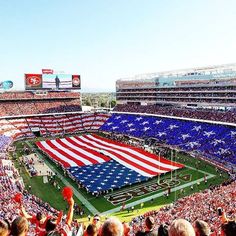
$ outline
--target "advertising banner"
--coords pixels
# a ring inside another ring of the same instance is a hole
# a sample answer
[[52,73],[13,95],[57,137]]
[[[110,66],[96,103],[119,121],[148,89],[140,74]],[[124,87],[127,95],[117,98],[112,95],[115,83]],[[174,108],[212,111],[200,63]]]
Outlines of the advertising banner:
[[7,90],[12,88],[13,86],[13,82],[9,80],[1,82],[0,83],[0,89],[2,89]]
[[42,74],[53,74],[53,70],[51,69],[42,69]]

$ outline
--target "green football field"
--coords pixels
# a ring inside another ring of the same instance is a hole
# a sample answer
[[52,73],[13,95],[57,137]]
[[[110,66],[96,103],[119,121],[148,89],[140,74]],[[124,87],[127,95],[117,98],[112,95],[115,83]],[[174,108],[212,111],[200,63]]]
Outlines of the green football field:
[[[86,221],[88,215],[92,215],[98,213],[105,217],[111,215],[116,215],[122,220],[129,221],[131,218],[150,210],[154,210],[171,203],[183,197],[208,188],[212,185],[220,184],[228,178],[228,174],[223,172],[220,177],[219,171],[214,167],[201,160],[198,160],[184,153],[177,153],[176,159],[174,161],[185,164],[184,168],[175,171],[161,176],[153,178],[148,181],[137,184],[116,190],[102,196],[96,197],[88,193],[82,189],[78,189],[77,184],[67,176],[65,176],[63,170],[53,162],[34,145],[34,140],[24,142],[22,141],[16,143],[16,156],[14,159],[15,165],[18,169],[24,181],[26,187],[29,191],[37,196],[57,209],[62,209],[66,212],[66,202],[62,199],[61,189],[65,186],[73,186],[75,202],[85,210],[84,216],[75,215],[76,218]],[[24,166],[19,164],[19,157],[24,154],[23,145],[27,145],[31,151],[37,153],[39,157],[43,159],[46,164],[56,173],[56,177],[48,183],[43,183],[43,177],[30,177]],[[169,190],[170,194],[167,194]],[[164,158],[169,158],[168,156]]]

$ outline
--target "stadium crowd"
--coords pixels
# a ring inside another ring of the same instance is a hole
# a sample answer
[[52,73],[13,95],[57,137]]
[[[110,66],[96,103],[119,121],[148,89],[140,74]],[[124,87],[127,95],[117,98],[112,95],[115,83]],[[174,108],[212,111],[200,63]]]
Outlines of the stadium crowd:
[[[235,182],[229,184],[227,188],[220,186],[216,188],[216,192],[213,190],[208,190],[209,193],[201,193],[186,197],[169,206],[167,206],[158,211],[150,211],[141,216],[134,218],[130,224],[125,223],[114,217],[110,217],[102,223],[99,215],[95,215],[91,222],[89,217],[88,227],[73,221],[74,203],[73,197],[67,200],[69,207],[67,215],[62,222],[62,212],[58,212],[46,205],[38,205],[38,199],[24,193],[24,203],[12,203],[12,197],[8,197],[10,201],[5,201],[4,209],[8,210],[0,213],[0,236],[11,235],[38,235],[42,236],[51,235],[64,235],[68,236],[72,235],[83,236],[146,236],[198,236],[218,236],[216,235],[234,236],[236,232],[236,223],[234,218],[230,218],[235,215],[235,202],[232,201],[235,196],[234,187],[235,189]],[[215,194],[223,193],[227,199],[222,204],[222,198],[214,199]],[[202,201],[205,196],[211,202]],[[193,203],[198,199],[198,205]],[[227,214],[223,211],[227,208]],[[220,204],[221,208],[217,208]],[[196,196],[202,194],[202,196]]]
[[24,114],[26,115],[39,114],[54,113],[63,112],[80,111],[82,110],[80,105],[80,101],[76,99],[75,100],[61,99],[59,100],[55,100],[51,101],[47,100],[34,101],[28,102],[30,101],[18,101],[17,103],[8,101],[8,102],[1,103],[0,114],[0,116],[15,116]]
[[134,88],[134,85],[128,86],[133,88],[122,88],[117,90],[118,94],[119,92],[126,93],[135,93],[146,92],[144,93],[151,92],[160,93],[165,92],[170,93],[179,93],[177,92],[185,93],[183,92],[190,93],[212,93],[216,91],[225,92],[223,93],[231,92],[235,92],[235,83],[236,85],[235,79],[233,82],[232,80],[230,84],[225,84],[221,82],[221,84],[214,84],[216,85],[211,84],[200,86],[199,83],[200,82],[198,79],[197,84],[191,84],[183,86],[180,83],[179,85],[170,87],[170,86],[164,87],[166,86],[161,87],[157,87],[154,85],[150,85],[146,84],[146,85],[142,87],[138,86],[138,88]]
[[133,233],[136,233],[145,229],[145,218],[149,216],[153,217],[155,221],[155,228],[156,228],[163,224],[169,225],[176,219],[182,218],[187,220],[193,225],[197,220],[201,220],[205,221],[209,225],[210,229],[212,235],[220,235],[221,231],[221,220],[217,214],[217,209],[220,208],[226,211],[227,218],[234,220],[236,213],[236,194],[235,190],[236,188],[236,184],[235,180],[232,180],[219,186],[213,187],[202,192],[196,193],[185,197],[180,199],[174,203],[168,206],[166,206],[157,211],[155,210],[148,212],[143,215],[133,218],[131,224]]
[[5,151],[6,147],[14,140],[18,140],[24,138],[31,138],[35,137],[32,131],[35,128],[37,128],[42,136],[49,136],[62,135],[66,133],[73,133],[80,132],[88,130],[98,130],[110,116],[109,114],[95,113],[85,113],[83,114],[71,114],[56,116],[48,116],[36,117],[13,119],[0,119],[0,151]]
[[135,104],[118,104],[114,109],[114,111],[126,112],[145,113],[162,115],[171,116],[181,117],[195,119],[199,119],[217,121],[232,123],[236,123],[236,112],[234,111],[221,111],[215,110],[201,109],[197,109],[168,107],[156,105],[148,105],[144,106]]
[[[158,236],[165,235],[175,236],[180,235],[195,235],[194,229],[197,235],[222,235],[231,236],[236,235],[236,225],[235,221],[236,207],[236,184],[235,179],[223,184],[204,191],[187,196],[168,206],[163,207],[158,211],[155,210],[148,212],[141,216],[135,217],[129,225],[121,222],[115,218],[109,218],[102,224],[98,224],[100,217],[96,215],[86,228],[72,220],[74,208],[74,203],[73,198],[67,199],[69,208],[67,215],[63,216],[60,212],[51,207],[51,206],[25,190],[20,175],[9,158],[7,152],[8,147],[12,141],[12,137],[0,135],[0,183],[1,187],[0,192],[0,236],[11,235],[64,235],[93,236],[91,235],[109,236],[158,235]],[[231,221],[217,215],[217,209],[220,207]],[[206,234],[197,234],[198,230],[203,225],[207,225],[208,229]],[[16,198],[17,193],[21,193],[22,199],[20,203]],[[181,224],[185,226],[182,232],[177,232]],[[84,122],[89,118],[84,116]],[[117,138],[122,140],[122,137]]]
[[59,91],[53,92],[46,91],[42,91],[40,92],[34,92],[36,93],[30,92],[9,92],[1,93],[0,96],[0,100],[5,100],[24,99],[45,99],[62,98],[77,98],[77,100],[80,96],[80,94],[79,93],[67,92],[61,91],[60,93]]
[[68,200],[69,208],[67,216],[62,217],[61,213],[61,219],[56,224],[55,220],[60,214],[60,212],[51,207],[48,203],[44,202],[24,189],[24,184],[17,170],[14,166],[7,153],[6,154],[7,146],[11,143],[7,142],[2,147],[2,151],[0,154],[0,203],[1,207],[0,210],[0,236],[11,235],[19,236],[22,235],[27,235],[31,236],[38,235],[42,236],[49,235],[49,232],[55,229],[60,230],[66,234],[63,235],[72,235],[72,231],[76,233],[80,228],[76,221],[72,221],[74,206],[73,198]]
[[77,111],[81,111],[80,98],[80,93],[68,92],[60,91],[62,92],[50,92],[42,91],[40,92],[9,92],[1,93],[0,96],[1,105],[0,110],[0,116],[13,116],[25,114],[25,115],[38,114],[52,113],[63,112]]
[[[0,210],[0,232],[7,221],[11,226],[11,235],[73,235],[83,235],[87,236],[94,235],[106,236],[111,235],[127,236],[140,235],[149,235],[148,232],[156,233],[150,235],[196,235],[192,229],[197,224],[202,224],[202,219],[208,227],[203,229],[209,233],[201,235],[235,235],[236,226],[234,221],[228,221],[222,226],[222,222],[216,213],[219,207],[226,211],[227,218],[234,220],[236,212],[236,182],[232,180],[221,185],[183,198],[168,206],[163,207],[158,211],[155,210],[148,212],[141,216],[135,217],[129,225],[123,224],[118,219],[110,218],[105,221],[103,225],[96,225],[100,218],[97,214],[86,228],[75,221],[68,221],[68,215],[71,216],[73,210],[70,204],[69,214],[63,218],[62,222],[59,224],[60,213],[38,198],[25,190],[18,172],[15,168],[5,152],[2,152],[0,156],[0,181],[1,185],[0,198],[1,209]],[[192,234],[188,233],[184,234],[173,234],[172,230],[173,224],[176,224],[176,220],[181,221],[180,219],[185,219],[183,224],[186,224],[191,228]],[[23,198],[21,205],[15,199],[15,195],[21,191]],[[230,222],[228,233],[222,234],[221,229],[225,230],[224,227]],[[37,218],[45,220],[41,224],[37,222]],[[72,224],[72,228],[67,226]],[[9,230],[9,225],[5,227]],[[28,228],[28,220],[30,224]],[[24,234],[17,234],[20,232]],[[60,232],[62,234],[55,234]]]

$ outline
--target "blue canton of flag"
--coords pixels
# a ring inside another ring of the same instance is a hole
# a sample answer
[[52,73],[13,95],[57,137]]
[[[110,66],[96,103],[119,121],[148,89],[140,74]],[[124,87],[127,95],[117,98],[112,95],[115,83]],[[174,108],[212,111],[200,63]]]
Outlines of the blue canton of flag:
[[89,165],[81,167],[73,167],[67,168],[71,174],[77,181],[81,182],[88,191],[92,193],[97,193],[103,191],[120,188],[131,184],[147,180],[148,177],[143,176],[132,170],[124,166],[113,160],[99,164],[93,165]]

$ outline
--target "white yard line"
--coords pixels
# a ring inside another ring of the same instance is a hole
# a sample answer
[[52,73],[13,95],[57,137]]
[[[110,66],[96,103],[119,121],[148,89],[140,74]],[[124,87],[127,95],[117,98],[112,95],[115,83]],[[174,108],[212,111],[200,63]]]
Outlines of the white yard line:
[[[98,214],[99,214],[99,212],[84,196],[75,188],[65,179],[65,177],[58,172],[57,168],[56,168],[52,165],[36,150],[37,155],[44,160],[49,167],[56,173],[57,173],[57,177],[59,177],[63,183],[67,186],[70,186],[73,190],[74,194],[88,209],[93,215]],[[33,148],[31,144],[29,142],[25,142],[32,148]]]
[[[126,204],[126,208],[127,208],[138,205],[142,203],[150,201],[152,199],[154,199],[164,195],[165,191],[163,191],[156,194],[149,196],[145,198],[145,197],[141,199],[128,204]],[[171,189],[172,192],[188,187],[195,184],[199,182],[203,182],[204,181],[204,177],[201,178],[196,180],[179,186],[172,188]],[[113,213],[118,212],[121,210],[121,206],[117,207],[107,211],[100,213],[103,215],[108,215]],[[209,180],[210,179],[216,176],[208,173],[207,179]]]

